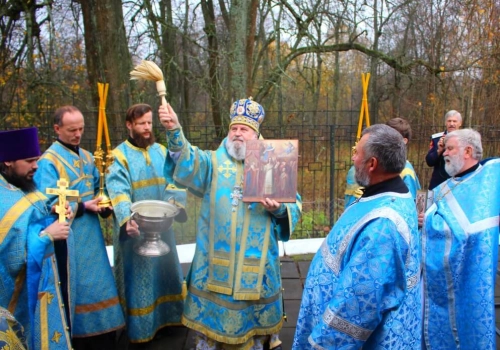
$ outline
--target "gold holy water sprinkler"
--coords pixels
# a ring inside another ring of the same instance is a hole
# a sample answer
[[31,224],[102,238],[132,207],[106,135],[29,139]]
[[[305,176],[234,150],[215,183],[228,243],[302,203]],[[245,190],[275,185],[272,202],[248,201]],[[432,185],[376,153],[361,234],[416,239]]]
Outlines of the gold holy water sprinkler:
[[165,97],[166,93],[166,87],[163,74],[161,70],[156,63],[152,61],[144,60],[139,64],[130,73],[131,80],[145,80],[154,81],[156,84],[157,92],[160,97],[162,106],[168,105]]

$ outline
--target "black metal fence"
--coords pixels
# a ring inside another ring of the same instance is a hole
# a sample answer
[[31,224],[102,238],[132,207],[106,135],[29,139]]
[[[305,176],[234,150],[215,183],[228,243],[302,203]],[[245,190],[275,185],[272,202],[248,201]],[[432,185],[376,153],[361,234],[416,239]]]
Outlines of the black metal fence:
[[[351,165],[351,150],[356,138],[359,110],[339,112],[329,111],[314,112],[318,119],[325,124],[312,123],[306,117],[271,125],[263,124],[261,132],[266,139],[299,139],[298,190],[303,200],[303,213],[301,221],[295,230],[292,238],[325,237],[330,229],[344,209],[344,195],[346,174]],[[408,158],[413,165],[423,188],[427,188],[432,169],[425,164],[425,156],[429,148],[430,135],[443,130],[442,125],[423,125],[412,123],[413,136],[408,149]],[[202,149],[216,149],[222,140],[213,126],[208,124],[209,112],[205,112],[207,124],[201,125],[182,125],[189,141]],[[175,227],[178,244],[194,242],[200,201],[190,194],[188,204],[189,221]],[[483,139],[484,157],[500,156],[500,125],[471,125],[481,133]],[[46,121],[38,123],[43,147],[49,146],[55,137],[51,123],[48,117]],[[86,137],[82,142],[82,147],[93,152],[95,148],[96,127],[86,127]],[[127,132],[125,127],[110,130],[111,144],[116,146],[126,138]],[[165,142],[161,125],[155,125],[158,142]],[[333,124],[331,117],[337,113],[342,113],[342,123]],[[106,221],[104,225],[107,237],[111,234],[111,221]],[[87,119],[95,119],[90,112],[85,114]],[[282,115],[292,115],[295,111],[291,111]],[[3,129],[12,128],[4,124]],[[181,120],[186,116],[179,114]]]

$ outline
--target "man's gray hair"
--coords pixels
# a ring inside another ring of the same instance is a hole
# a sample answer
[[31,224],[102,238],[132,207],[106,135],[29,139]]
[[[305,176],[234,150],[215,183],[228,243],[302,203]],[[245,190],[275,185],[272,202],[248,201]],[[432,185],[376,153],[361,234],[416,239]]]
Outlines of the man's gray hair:
[[445,143],[451,138],[456,137],[461,148],[469,146],[472,148],[472,155],[473,159],[478,160],[478,161],[482,159],[483,151],[481,140],[481,134],[475,130],[471,129],[459,129],[461,130],[456,130],[447,134],[445,138]]
[[460,113],[458,111],[454,110],[451,110],[446,113],[444,118],[445,122],[446,122],[448,118],[455,116],[456,116],[459,122],[462,122],[462,117]]
[[364,147],[365,161],[372,157],[377,159],[378,163],[385,172],[390,173],[400,173],[405,168],[407,155],[406,150],[406,146],[400,133],[391,127],[384,124],[376,124],[365,129],[362,133],[362,135],[369,134]]

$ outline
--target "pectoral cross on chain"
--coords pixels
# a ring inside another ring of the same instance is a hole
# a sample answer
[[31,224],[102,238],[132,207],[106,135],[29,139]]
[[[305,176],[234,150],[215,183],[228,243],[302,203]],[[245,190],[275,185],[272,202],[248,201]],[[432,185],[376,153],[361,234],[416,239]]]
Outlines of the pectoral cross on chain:
[[233,212],[236,211],[236,207],[238,206],[239,202],[243,197],[242,192],[242,190],[240,186],[235,186],[232,193],[230,194],[231,202],[232,206],[233,206],[232,210]]
[[66,205],[67,197],[74,197],[78,198],[79,194],[79,190],[68,190],[69,183],[67,179],[61,178],[57,183],[58,188],[47,188],[46,191],[47,194],[56,195],[58,196],[58,203],[55,208],[56,213],[59,215],[58,222],[65,222],[66,218],[65,214],[66,212]]

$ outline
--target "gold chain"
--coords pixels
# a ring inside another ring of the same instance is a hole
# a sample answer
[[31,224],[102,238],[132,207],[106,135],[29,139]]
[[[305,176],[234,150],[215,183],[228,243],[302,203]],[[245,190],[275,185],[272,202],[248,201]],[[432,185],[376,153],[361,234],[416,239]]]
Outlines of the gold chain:
[[43,210],[39,208],[35,202],[31,201],[31,200],[24,192],[19,189],[18,190],[22,192],[25,198],[38,210],[43,214],[45,215],[49,215],[50,213],[46,206],[44,200],[37,194],[38,190],[36,190],[33,192],[35,195],[43,204],[42,203]]
[[[0,181],[0,186],[5,188],[9,190],[13,189],[22,193],[23,197],[25,197],[32,205],[34,207],[43,214],[48,215],[50,214],[45,204],[42,205],[43,210],[34,202],[26,195],[26,193],[19,188],[7,182],[5,178],[4,179],[4,180],[7,185],[7,186],[3,185]],[[36,190],[33,192],[38,199],[44,204],[44,200],[38,195],[39,190]]]
[[[463,183],[463,179],[462,181],[458,181],[453,187],[448,187],[448,190],[444,193],[441,196],[441,192],[437,194],[439,195],[435,198],[434,202],[436,203],[440,201],[442,199],[449,193],[452,191],[458,186]],[[456,181],[454,177],[453,176],[452,180]]]

